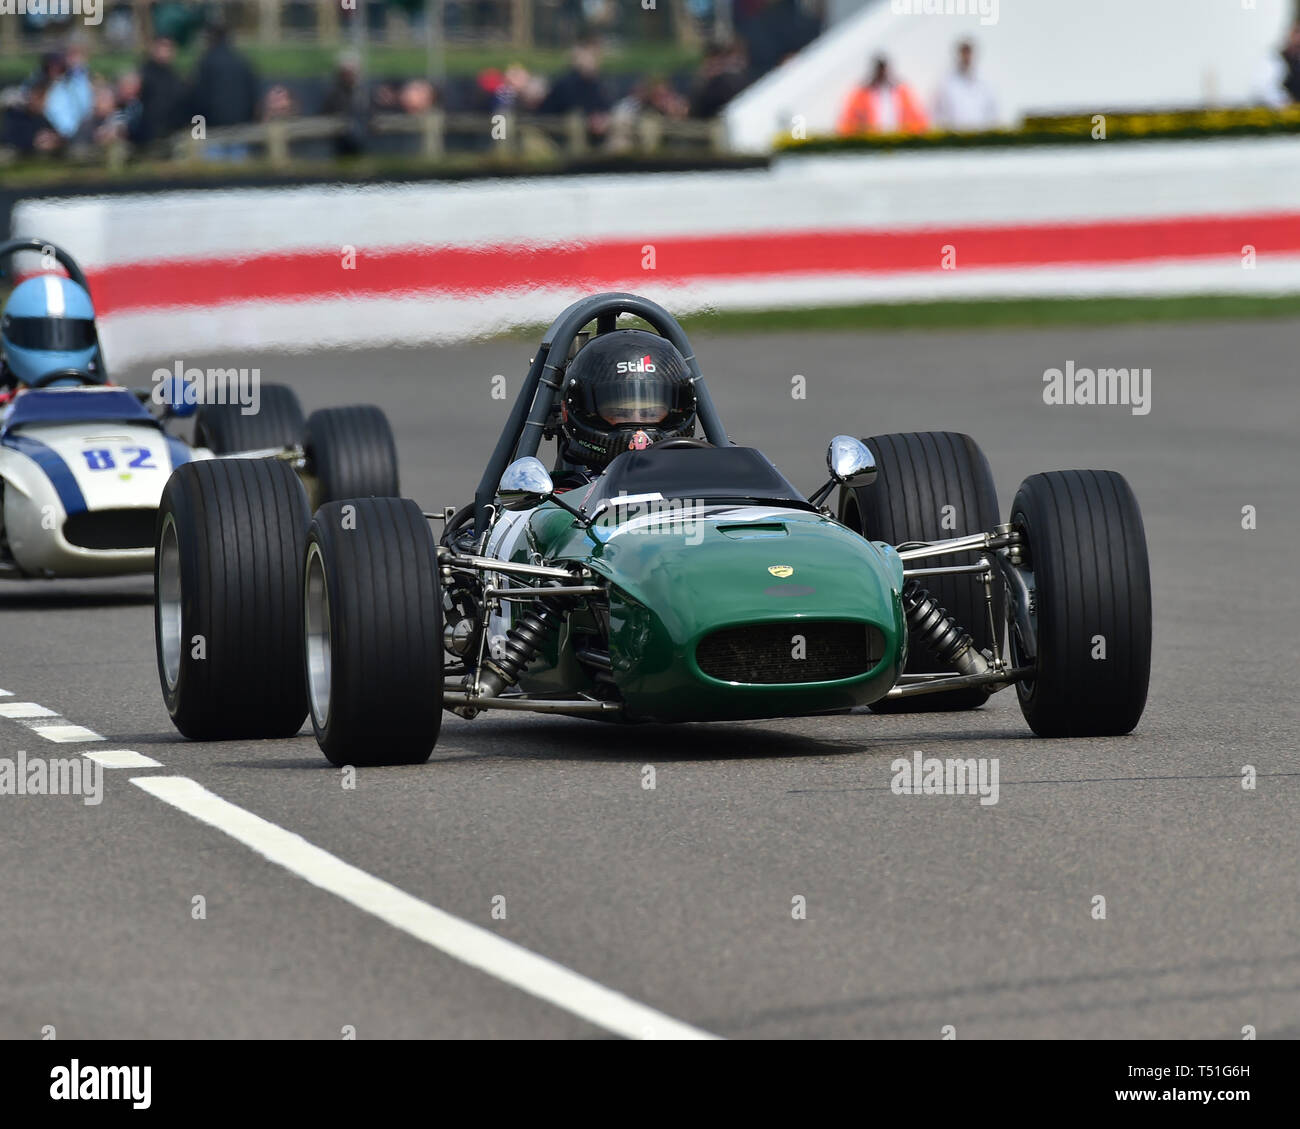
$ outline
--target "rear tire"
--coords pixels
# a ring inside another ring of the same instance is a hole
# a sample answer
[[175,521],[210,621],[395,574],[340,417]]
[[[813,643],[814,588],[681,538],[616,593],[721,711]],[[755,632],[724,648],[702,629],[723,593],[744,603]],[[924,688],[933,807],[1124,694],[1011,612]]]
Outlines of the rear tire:
[[[910,541],[936,541],[993,529],[1000,521],[995,485],[986,457],[970,436],[945,432],[886,434],[865,439],[877,464],[877,478],[869,486],[840,490],[839,520],[869,539],[897,545]],[[979,650],[995,648],[982,587],[966,576],[937,576],[924,579],[924,586],[968,633]],[[976,708],[986,702],[990,692],[978,687],[941,693],[882,700],[870,706],[875,713],[925,712]],[[906,673],[956,672],[942,665],[924,644],[910,634]],[[932,563],[975,563],[980,557],[976,553],[945,556]],[[1003,618],[1000,585],[995,593],[995,624]]]
[[1152,629],[1149,565],[1143,522],[1136,499],[1124,476],[1112,471],[1074,470],[1033,475],[1023,482],[1012,505],[1012,524],[1026,533],[1026,565],[1034,574],[1037,650],[1036,677],[1016,685],[1022,713],[1035,733],[1044,737],[1113,736],[1132,732],[1144,711],[1149,681]]
[[368,405],[317,410],[307,421],[305,446],[309,471],[315,475],[318,485],[318,504],[345,499],[372,497],[397,497],[400,493],[397,452],[390,425],[381,409]]
[[302,408],[295,392],[286,385],[268,384],[260,388],[258,411],[254,414],[244,414],[241,404],[203,404],[198,410],[195,427],[195,446],[208,448],[219,455],[276,448],[300,447],[304,442],[305,423]]
[[288,737],[299,732],[307,712],[306,688],[301,669],[300,569],[309,518],[305,493],[295,473],[280,460],[235,459],[192,462],[178,467],[163,491],[156,530],[155,585],[155,637],[159,679],[169,714],[183,736],[199,740]]
[[319,746],[331,764],[363,766],[418,764],[428,760],[439,735],[442,713],[443,669],[443,612],[434,538],[418,505],[407,499],[370,498],[328,503],[318,510],[307,536],[303,608],[306,631],[304,662],[313,725]]

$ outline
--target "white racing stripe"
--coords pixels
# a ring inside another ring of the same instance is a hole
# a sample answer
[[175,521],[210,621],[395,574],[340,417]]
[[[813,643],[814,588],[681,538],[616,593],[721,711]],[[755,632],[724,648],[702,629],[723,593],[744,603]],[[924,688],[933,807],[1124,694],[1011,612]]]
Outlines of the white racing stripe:
[[130,779],[136,786],[246,845],[270,861],[448,955],[615,1034],[637,1039],[710,1039],[716,1037],[674,1019],[480,927],[465,922],[349,864],[300,837],[225,800],[188,778],[156,776]]
[[44,285],[48,316],[53,317],[63,317],[66,313],[66,307],[65,298],[60,277],[47,273],[44,277]]
[[81,756],[108,769],[133,769],[162,767],[161,762],[132,750],[103,750],[83,752]]

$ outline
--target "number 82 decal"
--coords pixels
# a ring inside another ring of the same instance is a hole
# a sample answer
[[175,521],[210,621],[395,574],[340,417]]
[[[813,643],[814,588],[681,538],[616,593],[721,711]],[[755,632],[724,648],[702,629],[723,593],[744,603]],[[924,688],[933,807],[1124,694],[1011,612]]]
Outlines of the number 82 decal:
[[[136,446],[127,446],[119,449],[120,456],[129,460],[125,465],[130,468],[157,469],[157,465],[152,460],[152,452],[148,448]],[[103,448],[89,449],[82,452],[89,470],[98,471],[114,469],[118,466],[113,451]]]

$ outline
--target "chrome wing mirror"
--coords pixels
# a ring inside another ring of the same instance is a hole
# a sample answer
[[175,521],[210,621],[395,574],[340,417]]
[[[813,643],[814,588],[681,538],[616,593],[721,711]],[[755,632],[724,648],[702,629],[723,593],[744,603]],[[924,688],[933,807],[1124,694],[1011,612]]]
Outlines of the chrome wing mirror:
[[845,435],[838,435],[831,440],[827,452],[827,466],[833,480],[837,484],[851,488],[867,486],[874,482],[877,472],[875,459],[867,445],[860,439]]
[[497,494],[504,508],[508,510],[522,510],[536,507],[553,494],[554,487],[552,479],[544,464],[536,457],[528,456],[519,459],[509,465],[501,477]]

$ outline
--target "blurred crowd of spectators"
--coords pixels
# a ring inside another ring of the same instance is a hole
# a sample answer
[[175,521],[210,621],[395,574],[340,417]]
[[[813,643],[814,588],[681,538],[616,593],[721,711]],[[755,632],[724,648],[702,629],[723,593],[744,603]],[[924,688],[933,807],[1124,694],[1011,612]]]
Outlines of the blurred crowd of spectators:
[[[176,41],[167,34],[155,35],[138,66],[112,80],[95,71],[84,38],[71,37],[62,49],[45,52],[29,79],[0,93],[0,144],[23,154],[77,153],[124,141],[136,150],[164,152],[166,140],[201,123],[203,129],[319,114],[344,117],[347,127],[334,139],[333,152],[345,156],[367,152],[377,144],[371,121],[379,113],[424,114],[434,108],[558,116],[579,113],[585,121],[588,143],[599,148],[617,123],[650,112],[669,120],[713,118],[754,77],[743,39],[708,44],[694,76],[620,75],[616,82],[603,72],[603,45],[596,36],[582,36],[571,50],[568,68],[549,79],[518,62],[438,87],[424,78],[366,79],[360,52],[343,50],[330,79],[265,83],[220,24],[209,28],[203,49],[189,76],[178,70]],[[210,146],[209,157],[243,156],[246,150]]]
[[[706,27],[724,3],[734,34],[705,46],[695,71],[607,74],[603,58],[618,12],[602,0],[559,0],[552,8],[565,20],[590,30],[573,37],[567,69],[550,77],[529,68],[527,53],[505,67],[454,76],[436,85],[423,77],[366,74],[361,52],[349,48],[340,53],[333,73],[303,78],[263,77],[231,39],[218,4],[164,1],[150,8],[153,34],[138,63],[122,73],[122,55],[135,41],[130,5],[109,1],[97,46],[118,52],[110,75],[93,65],[87,33],[68,23],[68,37],[57,50],[45,50],[27,79],[0,92],[0,147],[25,155],[91,155],[112,145],[159,157],[169,154],[168,139],[224,126],[316,115],[342,116],[347,127],[318,155],[393,151],[411,140],[377,135],[372,127],[375,114],[424,114],[433,109],[583,117],[588,145],[616,147],[621,125],[649,113],[667,120],[714,118],[743,87],[815,38],[822,26],[821,0],[687,0],[686,11]],[[34,43],[59,32],[59,24],[24,18],[23,35]],[[416,26],[423,18],[424,0],[386,0]],[[200,45],[197,61],[183,74],[176,53],[194,42]],[[446,20],[483,15],[464,3],[444,8]],[[205,146],[208,157],[244,156],[250,150]],[[357,4],[368,22],[386,4]]]
[[611,132],[611,127],[620,120],[651,112],[669,120],[713,118],[749,81],[750,73],[743,41],[707,44],[700,67],[685,91],[678,89],[667,75],[658,74],[636,77],[620,96],[602,73],[602,49],[596,37],[584,37],[572,48],[569,67],[549,84],[517,63],[504,71],[488,70],[478,76],[478,87],[487,95],[492,112],[510,111],[546,115],[566,115],[577,111],[584,117],[589,142],[598,146]]
[[283,104],[283,89],[273,86],[264,93],[254,68],[231,44],[224,26],[214,26],[191,77],[181,76],[175,64],[176,44],[167,35],[154,37],[138,69],[125,72],[113,82],[93,70],[84,40],[73,37],[64,49],[43,53],[36,72],[25,82],[0,94],[5,113],[0,128],[0,143],[22,153],[53,154],[105,146],[118,139],[143,148],[162,141],[200,116],[206,128],[247,123]]
[[449,109],[560,117],[578,113],[584,120],[588,143],[599,148],[613,133],[618,122],[649,113],[671,120],[713,118],[751,79],[743,42],[707,44],[698,71],[683,89],[665,74],[624,75],[617,84],[603,72],[604,48],[596,35],[581,36],[570,52],[567,69],[550,78],[529,70],[522,62],[484,69],[464,88],[441,91],[423,79],[365,82],[359,55],[349,50],[341,54],[332,83],[318,112],[347,117],[348,130],[336,140],[336,151],[344,156],[361,152],[374,144],[368,120],[377,112],[422,113],[436,105]]

